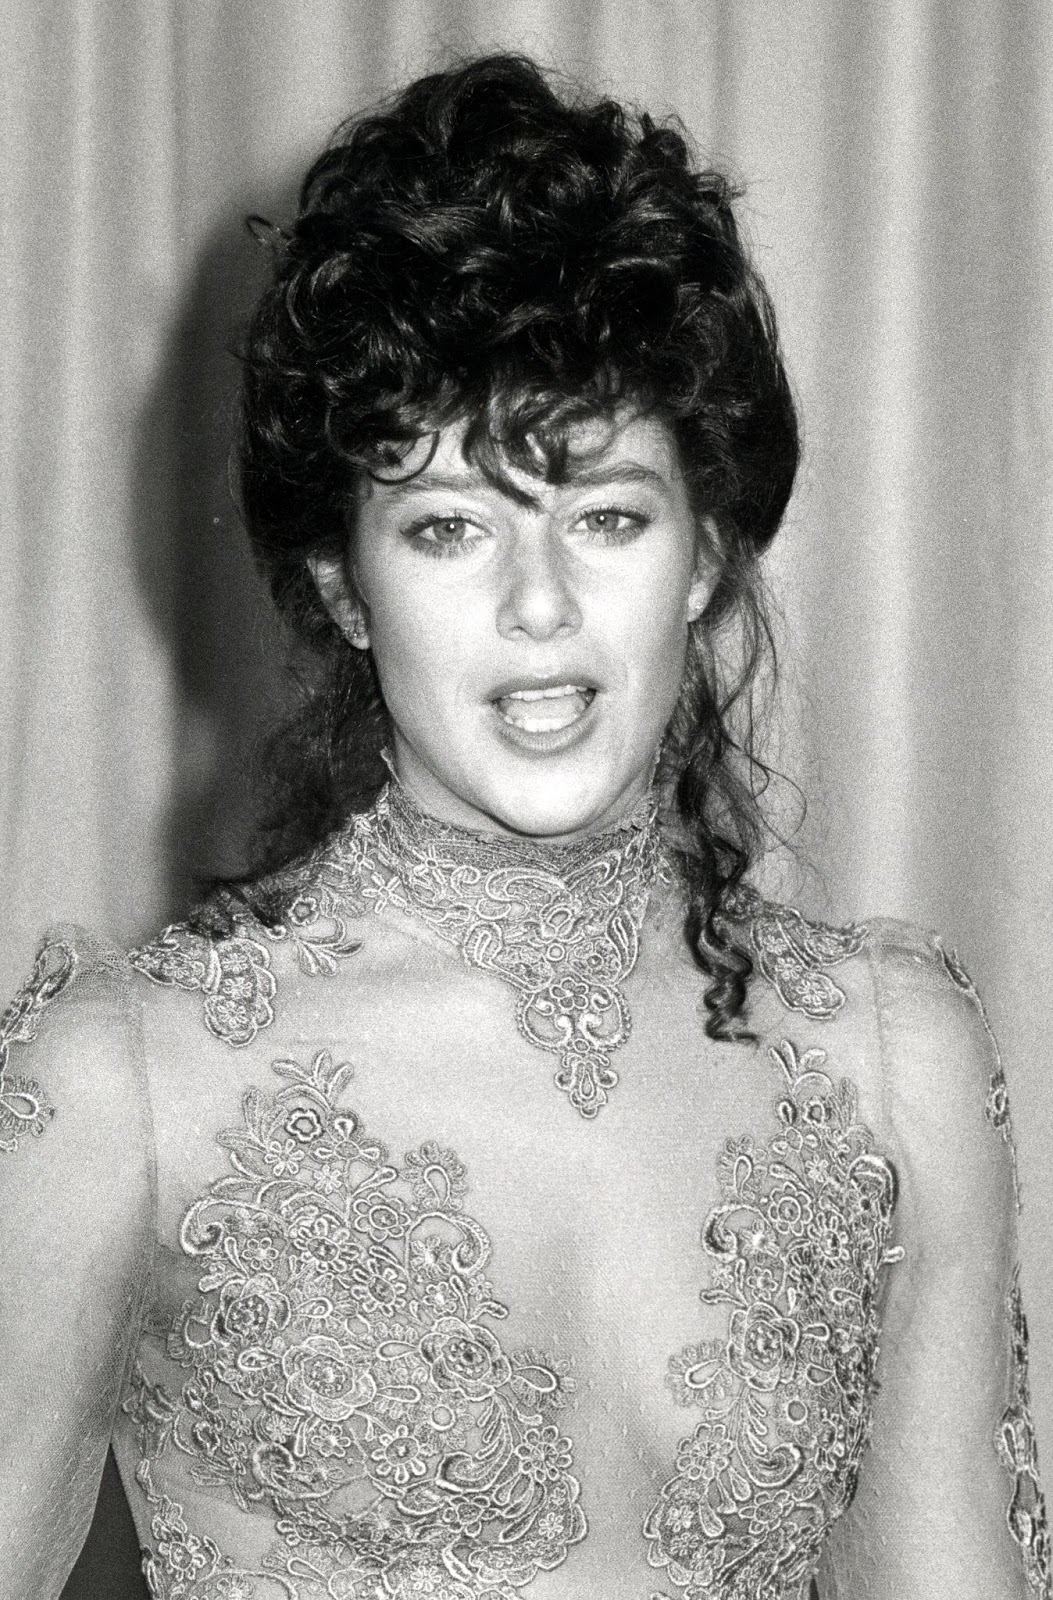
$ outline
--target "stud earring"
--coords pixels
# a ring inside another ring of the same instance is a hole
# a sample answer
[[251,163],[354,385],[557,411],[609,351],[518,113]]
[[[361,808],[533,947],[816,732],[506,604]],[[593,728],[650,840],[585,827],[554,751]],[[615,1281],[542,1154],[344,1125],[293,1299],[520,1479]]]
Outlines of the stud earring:
[[365,622],[362,616],[358,614],[348,634],[349,641],[355,648],[366,649],[369,645],[369,633]]

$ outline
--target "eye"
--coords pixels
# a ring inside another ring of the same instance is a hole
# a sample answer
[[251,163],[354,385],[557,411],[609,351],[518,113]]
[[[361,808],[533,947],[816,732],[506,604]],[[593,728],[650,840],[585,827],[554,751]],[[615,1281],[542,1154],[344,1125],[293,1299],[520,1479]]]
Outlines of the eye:
[[457,554],[466,547],[475,544],[484,536],[478,526],[460,514],[444,517],[422,517],[404,530],[404,535],[410,542],[430,555],[440,556]]
[[585,512],[579,519],[578,526],[591,536],[611,542],[624,542],[640,533],[646,525],[648,519],[641,514],[614,507],[602,507]]

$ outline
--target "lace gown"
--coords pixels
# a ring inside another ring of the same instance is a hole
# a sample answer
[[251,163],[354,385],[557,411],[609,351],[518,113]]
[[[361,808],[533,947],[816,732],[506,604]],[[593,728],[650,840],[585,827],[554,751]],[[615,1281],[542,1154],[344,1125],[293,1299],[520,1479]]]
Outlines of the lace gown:
[[728,909],[755,954],[750,1043],[713,1044],[702,1029],[703,980],[683,946],[681,893],[649,810],[600,837],[558,850],[480,837],[429,820],[394,786],[327,849],[249,904],[221,904],[125,957],[99,950],[83,933],[56,932],[0,1026],[5,1356],[19,1371],[5,1436],[17,1469],[2,1477],[0,1563],[17,1596],[57,1596],[87,1527],[105,1449],[112,1438],[156,1597],[180,1600],[782,1600],[827,1596],[1049,1595],[1048,1541],[1026,1390],[1026,1334],[1016,1286],[1013,1162],[1005,1084],[974,988],[950,952],[902,923],[827,928],[746,892]]

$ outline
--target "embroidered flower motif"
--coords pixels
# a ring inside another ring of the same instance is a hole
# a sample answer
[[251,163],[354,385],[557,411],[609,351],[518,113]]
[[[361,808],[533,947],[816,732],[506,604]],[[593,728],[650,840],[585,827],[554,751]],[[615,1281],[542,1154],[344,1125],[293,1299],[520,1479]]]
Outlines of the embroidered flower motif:
[[292,1111],[286,1120],[284,1126],[287,1134],[301,1144],[307,1145],[324,1136],[326,1130],[324,1122],[316,1108],[309,1106],[305,1107],[301,1106]]
[[747,1307],[732,1313],[727,1358],[732,1371],[754,1389],[768,1391],[789,1380],[795,1373],[795,1355],[800,1336],[800,1325],[790,1318],[781,1316],[774,1307],[762,1301],[755,1301]]
[[392,1480],[400,1489],[428,1472],[428,1459],[435,1454],[433,1442],[422,1431],[412,1435],[407,1424],[401,1423],[391,1433],[381,1433],[377,1447],[369,1454],[372,1465],[371,1474],[375,1479]]
[[421,1340],[420,1352],[438,1389],[471,1399],[486,1398],[510,1380],[511,1368],[495,1336],[486,1327],[466,1323],[457,1317],[443,1317],[436,1322],[432,1331]]
[[32,1077],[4,1075],[0,1089],[0,1148],[16,1148],[19,1137],[27,1133],[36,1136],[41,1136],[54,1114],[54,1109],[39,1082]]
[[30,977],[0,1017],[0,1152],[14,1153],[24,1135],[41,1136],[56,1112],[41,1084],[33,1077],[9,1072],[11,1045],[30,1042],[36,1037],[43,1010],[67,986],[76,971],[76,955],[72,948],[61,940],[44,942],[37,955]]
[[[174,1580],[175,1588],[166,1583],[164,1590],[155,1586],[155,1592],[165,1595],[191,1595],[188,1586],[213,1575],[221,1560],[220,1553],[213,1542],[190,1533],[180,1507],[168,1497],[157,1497],[158,1512],[152,1519],[151,1528],[156,1554],[164,1564],[166,1578]],[[154,1576],[150,1569],[153,1564],[148,1562],[146,1570],[148,1579]]]
[[[850,1262],[852,1247],[852,1231],[850,1222],[843,1212],[827,1202],[817,1208],[815,1225],[811,1231],[811,1241],[815,1250],[816,1269],[830,1268]],[[826,1176],[826,1168],[820,1168],[812,1181],[822,1182]]]
[[411,1245],[410,1257],[411,1269],[415,1277],[427,1284],[441,1284],[449,1278],[452,1266],[452,1245],[438,1234],[430,1233],[415,1238]]
[[228,1280],[221,1289],[218,1307],[212,1320],[210,1332],[216,1345],[255,1345],[275,1331],[284,1328],[288,1323],[291,1313],[290,1303],[280,1289],[274,1277],[267,1273],[245,1280],[235,1278]]
[[257,1593],[256,1589],[250,1578],[245,1575],[235,1573],[217,1576],[210,1586],[209,1600],[253,1600]]
[[337,1161],[330,1162],[320,1161],[311,1174],[311,1182],[316,1191],[326,1196],[330,1196],[340,1189],[343,1177],[343,1168]]
[[555,1425],[547,1424],[543,1426],[533,1426],[525,1429],[515,1451],[519,1468],[536,1483],[541,1484],[548,1482],[559,1483],[572,1464],[572,1444],[570,1439],[562,1435]]
[[703,1246],[716,1262],[702,1301],[730,1306],[727,1338],[689,1345],[670,1361],[668,1380],[677,1403],[701,1407],[704,1418],[680,1445],[674,1469],[644,1521],[649,1562],[663,1569],[688,1600],[737,1600],[746,1596],[801,1592],[818,1560],[828,1525],[844,1509],[869,1432],[877,1348],[877,1298],[881,1269],[903,1254],[890,1246],[895,1190],[894,1172],[857,1119],[854,1092],[846,1081],[836,1086],[824,1069],[825,1053],[784,1043],[770,1053],[787,1090],[776,1106],[776,1132],[765,1146],[745,1139],[726,1143],[719,1165],[722,1199],[703,1227]]
[[345,1420],[368,1403],[376,1393],[376,1382],[355,1357],[355,1351],[336,1340],[322,1335],[312,1335],[282,1355],[281,1367],[287,1380],[287,1394],[293,1405],[309,1414],[333,1422]]
[[297,1211],[288,1228],[289,1247],[304,1261],[311,1261],[325,1273],[346,1276],[361,1259],[363,1251],[362,1244],[337,1213],[307,1203]]
[[692,1435],[681,1443],[677,1453],[676,1466],[681,1476],[691,1482],[707,1485],[727,1469],[731,1461],[733,1442],[724,1423],[699,1423]]
[[232,1244],[243,1266],[251,1273],[268,1273],[277,1262],[283,1243],[282,1231],[271,1214],[255,1212],[247,1208],[239,1208],[230,1219],[230,1233]]
[[[143,1491],[160,1517],[162,1498],[153,1487],[152,1465],[173,1450],[189,1460],[190,1476],[222,1488],[246,1511],[270,1504],[276,1541],[254,1574],[193,1543],[173,1502],[147,1561],[155,1592],[166,1600],[213,1600],[217,1579],[306,1599],[303,1574],[334,1600],[407,1600],[424,1592],[455,1600],[508,1600],[538,1572],[557,1567],[586,1532],[569,1441],[556,1420],[572,1384],[537,1351],[505,1352],[492,1326],[505,1315],[484,1274],[491,1246],[479,1223],[464,1214],[465,1169],[452,1153],[427,1142],[398,1168],[338,1099],[352,1069],[320,1051],[308,1066],[281,1059],[274,1069],[287,1083],[272,1098],[250,1089],[243,1099],[243,1124],[220,1136],[234,1169],[189,1208],[180,1229],[181,1247],[200,1267],[199,1297],[186,1303],[165,1340],[168,1358],[185,1369],[181,1391],[172,1394],[139,1375],[125,1406],[138,1425]],[[273,1153],[294,1145],[299,1161],[276,1173]],[[319,1193],[318,1173],[339,1176],[329,1195]]]
[[726,1364],[726,1346],[719,1341],[714,1340],[686,1347],[670,1360],[667,1381],[677,1405],[686,1406],[703,1404],[716,1413],[737,1393],[737,1386]]
[[352,1207],[353,1225],[355,1229],[365,1234],[376,1243],[381,1244],[400,1237],[407,1233],[411,1225],[410,1215],[404,1203],[396,1197],[386,1194],[371,1194],[355,1196]]
[[783,1236],[802,1237],[808,1231],[812,1218],[812,1204],[807,1188],[788,1180],[773,1189],[768,1198],[766,1214],[776,1233]]
[[352,1443],[352,1436],[338,1420],[318,1419],[310,1431],[310,1437],[313,1447],[322,1457],[345,1457]]
[[827,1414],[818,1420],[813,1446],[817,1469],[832,1476],[838,1472],[842,1463],[846,1460],[849,1448],[848,1426],[845,1417]]

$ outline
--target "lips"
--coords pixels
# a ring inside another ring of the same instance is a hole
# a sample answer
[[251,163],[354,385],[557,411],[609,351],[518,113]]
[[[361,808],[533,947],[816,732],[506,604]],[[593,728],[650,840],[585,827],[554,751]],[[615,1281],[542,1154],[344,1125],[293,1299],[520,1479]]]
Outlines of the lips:
[[541,733],[560,730],[571,726],[582,716],[595,697],[596,689],[592,685],[569,682],[539,687],[521,687],[494,696],[493,703],[505,722],[527,733]]

